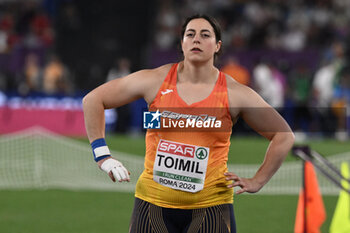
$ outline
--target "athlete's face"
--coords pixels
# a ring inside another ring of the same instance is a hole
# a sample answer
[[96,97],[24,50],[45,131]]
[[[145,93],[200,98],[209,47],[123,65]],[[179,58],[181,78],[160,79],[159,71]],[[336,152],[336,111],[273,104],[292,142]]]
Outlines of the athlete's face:
[[192,20],[188,23],[183,37],[181,43],[183,52],[185,59],[192,61],[202,62],[214,59],[214,54],[220,50],[221,45],[221,41],[216,42],[216,38],[214,30],[210,23],[206,20],[202,18],[198,18]]

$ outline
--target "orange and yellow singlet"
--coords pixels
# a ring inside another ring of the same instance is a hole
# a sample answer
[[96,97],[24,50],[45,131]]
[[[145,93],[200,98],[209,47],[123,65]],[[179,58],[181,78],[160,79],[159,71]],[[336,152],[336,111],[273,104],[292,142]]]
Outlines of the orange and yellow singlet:
[[161,207],[188,209],[203,208],[233,202],[233,189],[225,187],[231,182],[225,180],[224,174],[227,170],[227,164],[232,124],[229,108],[225,74],[220,73],[214,88],[209,96],[203,100],[189,105],[184,102],[178,94],[176,86],[177,80],[177,64],[174,64],[167,75],[154,100],[149,107],[150,111],[160,111],[162,120],[162,128],[147,130],[146,139],[145,169],[137,182],[135,196],[141,199]]

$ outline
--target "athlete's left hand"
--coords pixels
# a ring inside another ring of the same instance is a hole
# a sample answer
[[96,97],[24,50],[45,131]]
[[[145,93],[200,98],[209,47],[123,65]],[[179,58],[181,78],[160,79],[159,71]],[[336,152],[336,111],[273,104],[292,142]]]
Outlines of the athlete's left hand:
[[259,191],[262,187],[262,185],[257,182],[252,178],[244,178],[240,177],[234,173],[232,172],[227,172],[223,174],[225,175],[227,181],[231,180],[233,181],[232,184],[227,185],[228,188],[231,188],[239,186],[241,189],[235,192],[235,194],[240,194],[246,192],[251,193],[255,193]]

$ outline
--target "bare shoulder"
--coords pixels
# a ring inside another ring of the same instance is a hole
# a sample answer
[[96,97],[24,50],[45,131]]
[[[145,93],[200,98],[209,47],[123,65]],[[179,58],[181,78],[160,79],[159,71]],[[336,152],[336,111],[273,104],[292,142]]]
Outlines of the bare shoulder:
[[275,109],[271,107],[268,103],[264,101],[262,97],[252,89],[249,87],[241,84],[237,82],[227,75],[226,78],[227,82],[228,98],[230,108],[229,109],[232,118],[234,122],[240,117],[253,129],[265,137],[271,139],[273,135],[271,132],[289,132],[290,130],[288,125]]
[[155,97],[158,91],[167,75],[173,64],[168,64],[152,69],[147,69],[141,70],[132,74],[130,78],[135,78],[136,87],[137,86],[141,89],[142,95],[146,101],[146,102],[151,103]]
[[258,107],[266,104],[266,103],[254,90],[247,86],[239,83],[230,76],[226,74],[227,85],[228,95],[230,107],[240,107],[238,108],[247,107]]
[[[147,69],[141,70],[135,73],[135,74],[140,75],[142,75],[143,78],[151,79],[155,80],[155,81],[159,79],[162,81],[164,80],[169,71],[173,64],[168,64],[152,69]],[[149,79],[148,81],[150,81]]]

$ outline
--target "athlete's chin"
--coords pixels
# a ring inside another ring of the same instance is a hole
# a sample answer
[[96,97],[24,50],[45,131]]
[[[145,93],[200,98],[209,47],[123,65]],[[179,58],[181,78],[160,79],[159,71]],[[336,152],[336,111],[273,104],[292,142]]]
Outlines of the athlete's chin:
[[210,62],[211,59],[209,58],[207,58],[196,56],[197,57],[193,56],[189,56],[187,60],[192,63],[197,64],[204,64]]

